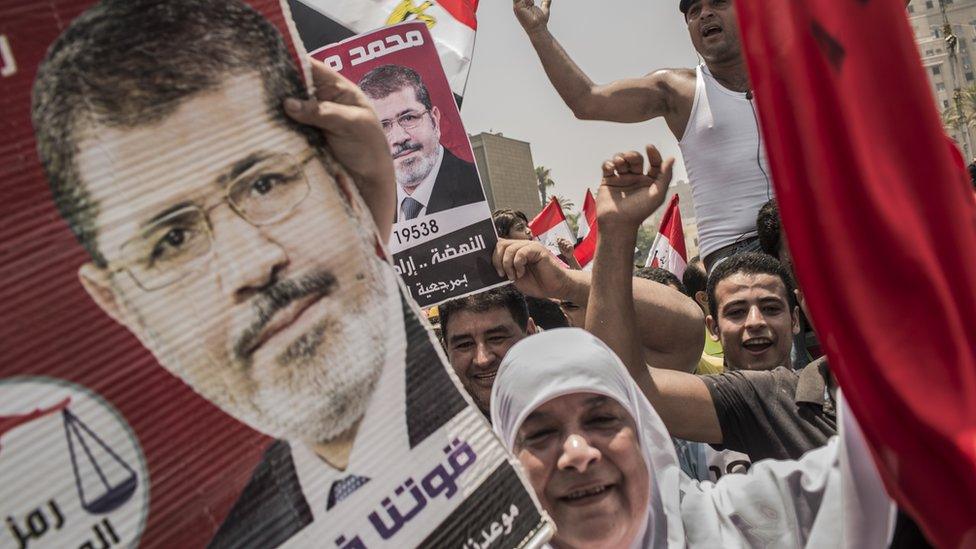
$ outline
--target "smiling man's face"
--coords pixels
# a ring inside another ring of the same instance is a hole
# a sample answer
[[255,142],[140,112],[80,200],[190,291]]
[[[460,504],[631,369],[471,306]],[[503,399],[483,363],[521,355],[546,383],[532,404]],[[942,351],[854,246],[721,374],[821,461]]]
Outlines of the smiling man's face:
[[686,14],[686,19],[690,37],[694,47],[707,63],[719,63],[731,61],[741,57],[741,51],[736,14],[732,0],[699,0],[691,4]]
[[523,329],[514,319],[507,307],[495,307],[485,311],[461,310],[451,315],[448,325],[443,327],[449,361],[464,387],[479,408],[485,413],[489,412],[491,390],[499,367],[503,358],[514,344],[537,331],[534,322],[529,318],[527,329]]
[[[89,263],[79,270],[84,286],[103,309],[137,336],[165,367],[223,410],[269,435],[289,439],[324,443],[347,430],[362,417],[385,360],[389,312],[385,309],[397,286],[375,254],[369,218],[355,213],[340,186],[302,135],[270,117],[259,75],[228,76],[219,88],[187,98],[171,115],[154,124],[130,129],[88,125],[79,131],[78,171],[97,208],[97,245],[112,267],[106,270]],[[273,196],[297,188],[292,206],[281,210]],[[224,199],[229,189],[237,189],[229,201]]]
[[795,310],[791,310],[787,298],[785,285],[779,277],[764,273],[750,274],[739,272],[722,279],[715,287],[718,320],[709,315],[706,319],[710,332],[721,341],[728,369],[768,370],[781,366],[789,366],[793,335],[799,332],[798,316]]

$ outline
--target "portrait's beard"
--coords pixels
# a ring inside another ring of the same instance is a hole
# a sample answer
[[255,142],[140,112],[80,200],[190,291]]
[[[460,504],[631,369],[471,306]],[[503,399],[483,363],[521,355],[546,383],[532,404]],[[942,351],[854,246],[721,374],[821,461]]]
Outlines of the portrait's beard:
[[[396,165],[396,179],[399,185],[405,188],[411,189],[417,186],[429,175],[432,170],[437,158],[437,147],[435,146],[429,153],[420,155],[417,157],[411,158]],[[394,146],[393,155],[395,157],[404,151],[411,150],[422,150],[422,146],[414,142],[404,142]]]
[[[240,410],[250,424],[277,438],[315,442],[327,442],[350,429],[365,414],[386,359],[387,323],[388,313],[384,307],[390,292],[377,269],[383,265],[379,260],[366,259],[364,279],[355,281],[367,287],[353,290],[339,287],[328,273],[314,273],[296,281],[283,281],[268,290],[267,294],[280,294],[259,297],[255,303],[258,321],[264,316],[314,292],[352,292],[363,298],[349,302],[327,296],[322,299],[331,300],[329,313],[292,341],[274,359],[274,363],[257,368],[251,367],[245,355],[234,360],[249,373],[254,389],[246,410]],[[270,303],[271,309],[262,309]]]
[[[203,364],[191,359],[192,349],[209,346],[194,332],[168,344],[169,351],[157,356],[163,364],[220,409],[258,431],[277,438],[315,443],[328,442],[347,431],[363,417],[392,348],[390,344],[390,330],[402,329],[402,324],[394,326],[391,320],[400,317],[390,311],[391,304],[399,305],[396,280],[388,265],[372,251],[372,222],[363,218],[357,228],[358,238],[334,251],[349,258],[338,268],[356,271],[334,274],[321,269],[279,281],[259,292],[250,300],[251,318],[232,338],[225,351],[218,356],[208,352]],[[324,312],[306,331],[285,344],[276,356],[264,356],[257,360],[263,330],[278,312],[303,299],[316,301],[308,309],[320,307]],[[214,329],[225,329],[226,319],[213,318]],[[160,349],[160,338],[150,334],[151,348]],[[201,294],[198,304],[209,303]],[[196,313],[205,318],[205,310]],[[209,331],[201,326],[201,333]]]

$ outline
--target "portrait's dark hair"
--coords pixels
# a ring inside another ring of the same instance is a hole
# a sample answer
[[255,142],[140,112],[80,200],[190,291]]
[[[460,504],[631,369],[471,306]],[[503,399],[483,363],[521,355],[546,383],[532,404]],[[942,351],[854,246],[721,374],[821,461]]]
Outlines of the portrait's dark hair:
[[544,298],[537,298],[529,296],[525,296],[529,315],[537,326],[545,330],[549,330],[559,328],[570,327],[570,323],[559,304],[553,300]]
[[428,110],[432,108],[432,104],[428,90],[417,72],[408,67],[390,64],[378,67],[370,71],[360,79],[358,85],[368,97],[375,99],[381,99],[409,86],[414,90],[417,101],[421,103]]
[[683,294],[687,293],[685,286],[678,277],[666,269],[659,267],[644,267],[636,270],[635,276],[656,282],[668,286],[672,286]]
[[976,162],[968,164],[967,168],[973,188],[976,189]]
[[449,342],[450,317],[458,312],[465,311],[476,313],[483,313],[496,308],[504,308],[508,310],[515,322],[523,331],[527,330],[529,315],[525,296],[511,285],[501,287],[446,302],[438,307],[438,312],[444,341]]
[[696,256],[690,260],[686,269],[682,277],[682,281],[686,291],[686,295],[694,299],[697,292],[702,291],[706,291],[707,285],[707,274],[700,256]]
[[779,258],[779,252],[781,235],[780,230],[780,218],[777,204],[774,198],[765,203],[758,212],[756,224],[760,247],[764,253]]
[[252,73],[261,76],[268,110],[274,120],[303,134],[313,146],[321,146],[320,133],[291,121],[282,110],[282,101],[288,97],[307,98],[306,88],[279,32],[266,18],[244,3],[234,0],[104,0],[77,17],[50,47],[35,77],[32,100],[32,118],[37,141],[37,149],[59,211],[95,263],[104,268],[106,261],[96,245],[95,219],[99,205],[94,203],[84,181],[80,181],[76,158],[81,133],[95,126],[129,129],[155,124],[173,113],[183,102],[198,94],[219,88],[228,77]]
[[716,288],[721,281],[735,274],[741,273],[748,274],[767,274],[779,278],[783,283],[785,288],[787,301],[791,314],[795,306],[794,284],[788,271],[776,258],[763,253],[753,252],[747,252],[734,255],[721,262],[713,268],[708,280],[707,289],[709,313],[713,318],[718,319],[719,304],[716,299]]
[[510,231],[513,226],[520,221],[528,225],[527,215],[520,211],[507,208],[496,209],[492,214],[492,217],[498,236],[502,238],[507,238]]

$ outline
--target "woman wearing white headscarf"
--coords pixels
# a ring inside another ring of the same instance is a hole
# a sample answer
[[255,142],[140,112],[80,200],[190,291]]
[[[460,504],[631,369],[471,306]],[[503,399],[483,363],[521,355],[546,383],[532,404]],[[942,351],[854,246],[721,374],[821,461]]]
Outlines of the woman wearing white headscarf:
[[[558,526],[553,547],[832,547],[883,547],[890,532],[889,499],[882,497],[867,501],[881,490],[875,471],[862,472],[855,491],[840,471],[849,471],[836,439],[796,461],[761,461],[746,474],[725,476],[717,483],[691,481],[680,471],[668,432],[617,356],[603,342],[580,329],[556,329],[528,338],[513,346],[501,364],[492,390],[491,413],[494,430],[520,461],[543,506]],[[854,538],[848,525],[867,515],[870,528],[860,528]],[[842,497],[844,489],[856,499]]]

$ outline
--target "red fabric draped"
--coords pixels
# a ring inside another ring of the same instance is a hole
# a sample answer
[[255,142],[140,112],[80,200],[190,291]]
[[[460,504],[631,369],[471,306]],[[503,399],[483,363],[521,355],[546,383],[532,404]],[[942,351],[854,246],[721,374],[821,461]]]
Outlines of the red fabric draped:
[[968,181],[947,143],[901,0],[735,0],[743,42],[780,209],[801,287],[830,363],[865,434],[890,495],[921,524],[930,540],[943,547],[976,546],[976,225],[976,203]]

